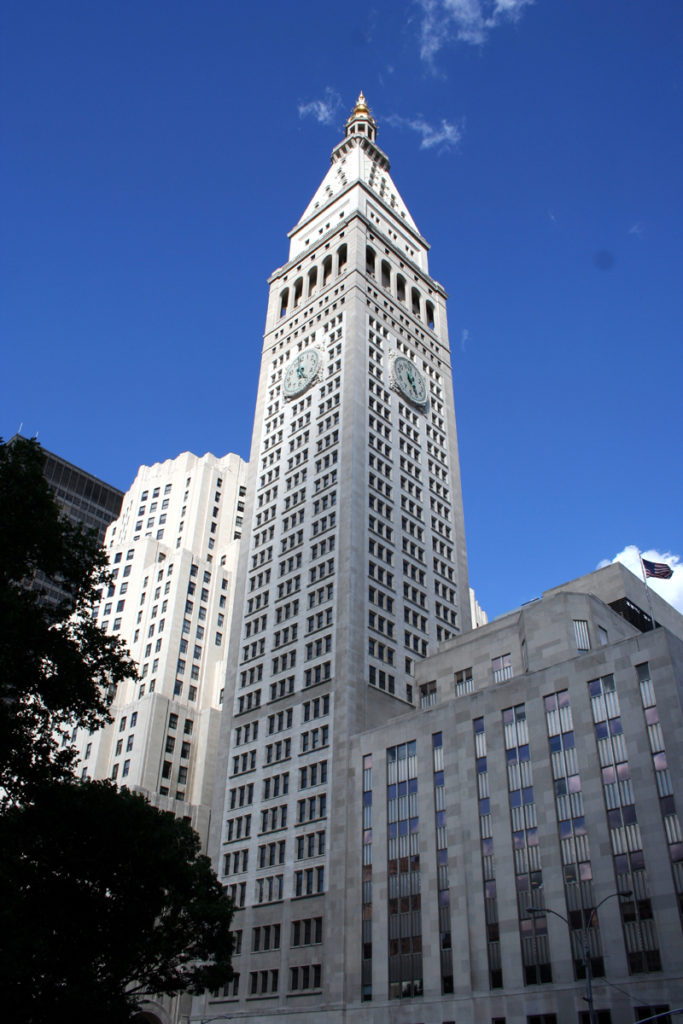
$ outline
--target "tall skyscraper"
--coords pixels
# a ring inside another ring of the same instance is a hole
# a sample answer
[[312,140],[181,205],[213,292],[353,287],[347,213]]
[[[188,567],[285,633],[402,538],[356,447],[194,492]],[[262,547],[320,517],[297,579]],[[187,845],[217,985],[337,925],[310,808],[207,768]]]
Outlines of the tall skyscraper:
[[272,274],[248,479],[245,542],[240,553],[223,724],[211,842],[220,875],[239,906],[240,979],[231,988],[244,1008],[257,995],[294,1009],[341,1007],[360,992],[360,979],[350,995],[345,935],[347,871],[345,845],[349,822],[349,748],[355,734],[415,708],[414,664],[470,625],[470,602],[444,288],[428,274],[428,247],[391,179],[389,160],[376,143],[377,126],[361,93],[332,157],[329,170],[290,236],[289,260]]
[[120,517],[109,526],[105,539],[112,581],[98,608],[99,625],[123,638],[139,668],[139,678],[119,685],[111,711],[113,724],[91,735],[82,729],[77,737],[84,777],[109,778],[145,794],[153,803],[191,821],[205,843],[207,838],[221,706],[228,655],[228,632],[234,592],[234,574],[242,531],[247,467],[237,455],[199,457],[186,453],[164,463],[141,467],[123,501]]

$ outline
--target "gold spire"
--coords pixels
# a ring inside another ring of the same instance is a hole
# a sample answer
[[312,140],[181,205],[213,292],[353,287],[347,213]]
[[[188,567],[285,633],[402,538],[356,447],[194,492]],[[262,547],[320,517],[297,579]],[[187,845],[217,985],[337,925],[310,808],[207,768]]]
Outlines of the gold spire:
[[366,101],[362,90],[361,90],[358,97],[352,116],[362,115],[371,116],[369,108]]
[[362,90],[361,90],[355,105],[346,123],[345,130],[345,138],[354,137],[364,137],[371,142],[375,141],[377,130],[377,125],[373,117]]

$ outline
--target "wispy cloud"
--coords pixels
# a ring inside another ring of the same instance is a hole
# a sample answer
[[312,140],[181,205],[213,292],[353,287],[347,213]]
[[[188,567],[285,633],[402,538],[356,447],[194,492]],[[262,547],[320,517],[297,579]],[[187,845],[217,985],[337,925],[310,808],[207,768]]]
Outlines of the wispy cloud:
[[462,133],[460,128],[445,119],[441,120],[439,124],[430,124],[420,115],[413,118],[408,118],[397,115],[392,115],[386,119],[387,123],[395,127],[408,129],[416,133],[420,138],[420,149],[428,150],[432,149],[443,150],[454,147],[461,139]]
[[645,559],[670,565],[673,570],[673,576],[668,580],[653,578],[648,580],[648,586],[679,611],[683,613],[683,568],[679,556],[667,552],[663,553],[653,549],[640,552],[636,545],[628,545],[613,558],[602,560],[596,568],[601,568],[613,562],[619,562],[625,566],[638,577],[642,578],[640,555]]
[[340,95],[331,87],[326,87],[323,98],[304,103],[299,103],[298,108],[299,118],[312,117],[320,124],[329,125],[333,123],[342,104]]
[[628,234],[638,237],[642,237],[643,233],[643,227],[640,222],[636,222],[628,229]]
[[420,55],[428,64],[432,64],[437,53],[446,43],[453,39],[473,45],[483,45],[491,31],[504,21],[514,21],[519,17],[524,7],[532,4],[535,0],[417,0],[423,12],[420,39]]

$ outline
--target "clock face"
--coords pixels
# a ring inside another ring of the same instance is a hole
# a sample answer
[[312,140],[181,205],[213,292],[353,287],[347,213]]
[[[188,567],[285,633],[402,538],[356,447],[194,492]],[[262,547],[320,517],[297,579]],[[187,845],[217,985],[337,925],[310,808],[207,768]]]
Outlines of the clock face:
[[425,380],[421,373],[410,360],[402,356],[397,356],[394,362],[393,369],[396,384],[405,397],[415,404],[422,405],[426,404],[427,398],[427,388]]
[[315,349],[308,349],[297,356],[289,365],[284,375],[283,390],[286,397],[295,397],[306,389],[314,381],[320,366],[320,353]]

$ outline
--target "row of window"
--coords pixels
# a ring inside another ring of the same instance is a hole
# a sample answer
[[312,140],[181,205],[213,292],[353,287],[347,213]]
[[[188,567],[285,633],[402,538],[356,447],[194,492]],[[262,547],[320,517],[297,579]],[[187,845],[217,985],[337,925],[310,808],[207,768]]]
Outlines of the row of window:
[[304,299],[311,297],[318,287],[326,287],[332,278],[333,270],[336,263],[336,275],[342,273],[346,266],[348,255],[346,243],[342,243],[338,248],[335,255],[330,254],[325,256],[320,267],[312,266],[307,273],[306,278],[300,276],[294,281],[293,286],[284,288],[280,293],[279,304],[281,318],[301,304]]
[[376,252],[371,246],[366,246],[366,273],[372,277],[377,279],[384,289],[392,291],[398,301],[406,304],[415,317],[424,320],[430,329],[434,330],[434,303],[429,300],[423,300],[419,289],[413,286],[409,287],[404,275],[395,272],[387,260],[378,260]]

